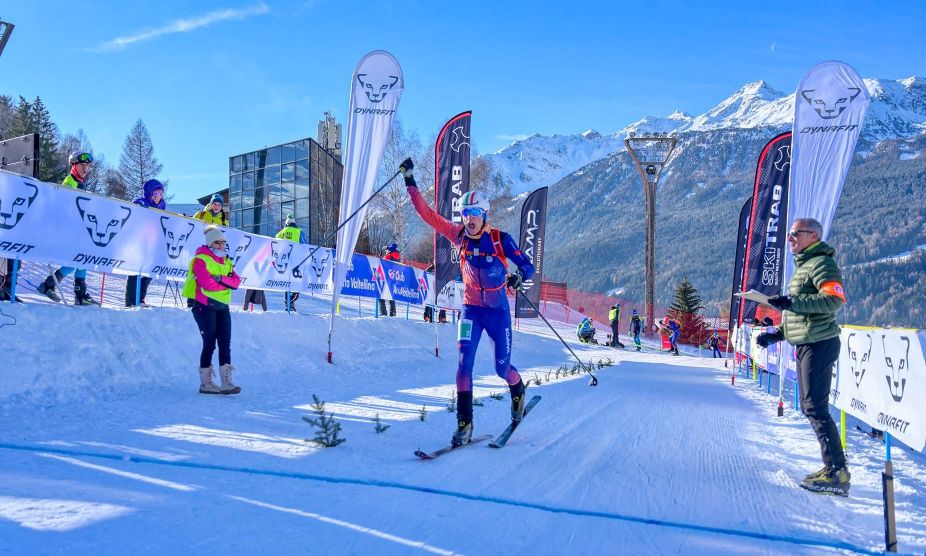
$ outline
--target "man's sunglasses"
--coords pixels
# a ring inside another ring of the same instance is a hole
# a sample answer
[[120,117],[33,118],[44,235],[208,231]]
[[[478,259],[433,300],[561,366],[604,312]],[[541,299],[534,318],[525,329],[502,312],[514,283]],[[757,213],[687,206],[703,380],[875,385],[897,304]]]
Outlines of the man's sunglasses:
[[791,238],[793,239],[797,239],[798,235],[802,233],[816,233],[812,230],[804,230],[801,229],[797,230],[789,231],[787,235]]
[[462,210],[462,215],[465,217],[472,217],[483,216],[485,215],[485,211],[479,208],[466,208]]

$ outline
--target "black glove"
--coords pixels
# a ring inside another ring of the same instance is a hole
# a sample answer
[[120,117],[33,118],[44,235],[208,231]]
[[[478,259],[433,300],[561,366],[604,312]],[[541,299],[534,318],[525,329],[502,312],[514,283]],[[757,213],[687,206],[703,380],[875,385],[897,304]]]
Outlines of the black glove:
[[768,299],[768,303],[773,307],[782,311],[787,310],[792,306],[792,302],[790,296],[782,296],[773,296]]
[[763,333],[757,336],[756,342],[760,347],[767,348],[771,344],[779,342],[784,339],[783,334],[780,329],[773,332],[769,332]]
[[414,164],[411,158],[407,158],[400,164],[399,171],[406,179],[412,177],[413,173]]
[[519,291],[523,284],[523,278],[520,272],[516,272],[507,275],[506,282],[506,286],[516,291]]

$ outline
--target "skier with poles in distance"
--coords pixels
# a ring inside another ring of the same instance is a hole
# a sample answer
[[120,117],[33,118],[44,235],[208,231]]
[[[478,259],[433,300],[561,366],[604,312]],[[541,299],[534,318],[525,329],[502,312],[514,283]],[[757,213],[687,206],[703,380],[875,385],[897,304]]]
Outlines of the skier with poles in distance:
[[[524,280],[531,278],[535,270],[529,258],[523,253],[510,235],[490,227],[487,222],[488,201],[477,192],[467,192],[460,198],[463,224],[455,224],[447,220],[429,207],[419,191],[413,175],[413,161],[409,158],[402,163],[399,169],[403,175],[408,194],[416,211],[422,220],[453,243],[459,251],[464,290],[463,309],[459,323],[458,333],[459,361],[456,375],[457,397],[457,426],[450,443],[455,447],[471,442],[473,427],[473,385],[472,378],[474,358],[484,330],[495,343],[495,368],[497,375],[505,380],[509,387],[511,398],[511,419],[518,423],[525,413],[525,386],[517,370],[511,363],[512,328],[506,287],[519,291]],[[507,262],[508,258],[519,268],[515,273],[508,273]]]

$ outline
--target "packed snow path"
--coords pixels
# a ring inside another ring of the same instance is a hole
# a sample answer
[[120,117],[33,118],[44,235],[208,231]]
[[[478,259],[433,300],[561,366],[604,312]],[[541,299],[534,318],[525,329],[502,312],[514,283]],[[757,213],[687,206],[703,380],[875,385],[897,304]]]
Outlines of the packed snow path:
[[[614,359],[614,365],[597,371],[600,386],[589,388],[586,375],[554,376],[554,369],[571,361],[559,341],[539,322],[522,321],[514,341],[514,362],[527,380],[538,377],[545,383],[528,389],[544,398],[501,451],[477,445],[430,462],[413,457],[415,448],[434,449],[447,443],[455,423],[450,404],[456,357],[452,326],[440,326],[442,358],[433,357],[434,325],[397,319],[337,318],[333,366],[325,363],[327,318],[277,313],[234,313],[233,354],[242,395],[225,397],[197,395],[198,336],[190,314],[182,309],[105,310],[32,305],[3,309],[17,318],[17,325],[0,329],[6,350],[0,381],[0,553],[338,553],[540,553],[761,554],[878,551],[883,544],[880,475],[883,447],[859,433],[849,435],[853,486],[848,500],[816,495],[796,487],[800,476],[819,467],[818,446],[804,418],[789,409],[785,418],[775,418],[772,400],[745,379],[732,388],[720,361],[570,344],[586,360]],[[902,551],[926,549],[926,468],[922,456],[895,450],[898,532]],[[508,422],[508,388],[488,370],[476,380],[475,434],[498,434]],[[322,450],[303,441],[314,433],[300,417],[309,413],[312,394],[317,394],[342,424],[346,444]],[[491,370],[491,346],[485,339],[476,368]],[[377,415],[390,429],[377,435],[371,421]],[[564,325],[559,333],[571,339],[571,327]]]

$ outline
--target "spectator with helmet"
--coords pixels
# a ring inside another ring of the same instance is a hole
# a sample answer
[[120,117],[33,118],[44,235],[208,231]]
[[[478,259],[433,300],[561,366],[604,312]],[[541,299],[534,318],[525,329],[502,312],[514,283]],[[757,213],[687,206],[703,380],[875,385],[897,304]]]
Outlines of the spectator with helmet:
[[[293,214],[288,214],[285,221],[285,226],[276,235],[276,239],[282,239],[296,243],[303,244],[308,243],[304,233],[297,225]],[[300,296],[299,292],[287,292],[288,296],[287,305],[285,309],[295,311],[295,303]]]
[[[74,272],[74,286],[75,306],[99,305],[89,294],[86,283],[86,270],[69,267],[61,267],[45,278],[44,282],[37,287],[38,292],[57,302],[62,300],[58,289],[64,277]],[[86,190],[85,182],[94,159],[92,154],[88,152],[74,152],[67,158],[71,170],[61,185],[73,189]]]
[[632,315],[630,323],[629,332],[633,337],[633,340],[636,347],[636,351],[641,351],[641,342],[640,335],[642,331],[643,325],[642,321],[636,308],[632,309]]
[[[151,281],[151,277],[132,275],[127,278],[125,294],[125,307],[131,307],[137,305],[141,307],[150,307],[146,302],[146,295]],[[143,186],[143,196],[134,200],[134,203],[146,208],[153,208],[161,210],[166,210],[166,203],[164,199],[164,186],[158,179],[150,179],[145,182]]]

